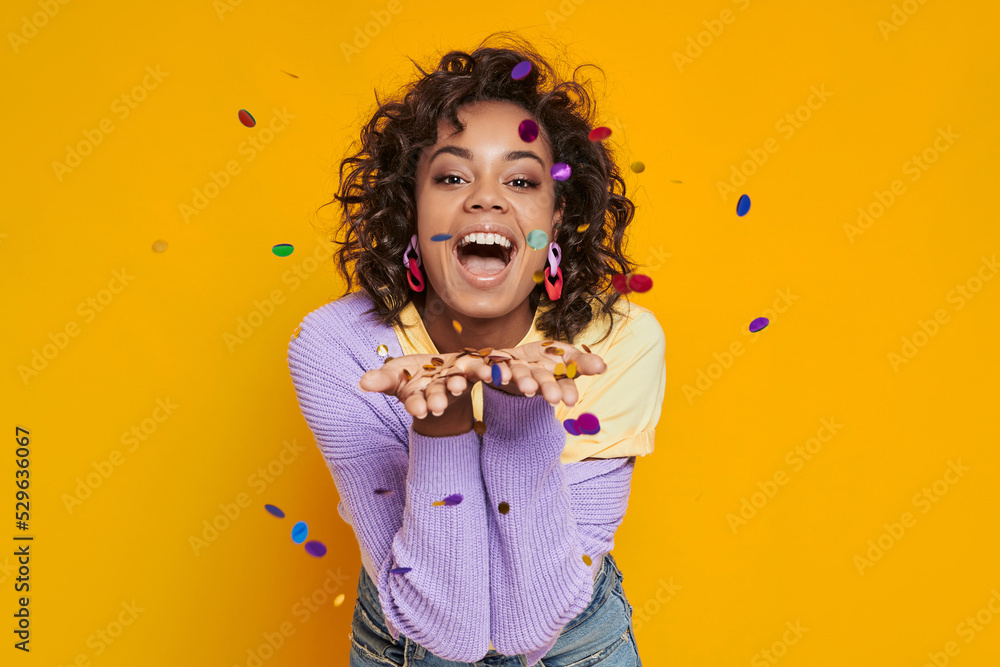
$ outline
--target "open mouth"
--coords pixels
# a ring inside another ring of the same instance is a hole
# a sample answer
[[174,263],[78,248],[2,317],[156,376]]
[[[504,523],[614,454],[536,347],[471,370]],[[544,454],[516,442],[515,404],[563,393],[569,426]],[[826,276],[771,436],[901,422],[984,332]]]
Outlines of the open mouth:
[[498,243],[490,244],[484,244],[463,241],[456,248],[456,256],[460,264],[470,273],[477,276],[488,277],[498,274],[503,271],[513,258],[514,252],[513,247],[508,248]]

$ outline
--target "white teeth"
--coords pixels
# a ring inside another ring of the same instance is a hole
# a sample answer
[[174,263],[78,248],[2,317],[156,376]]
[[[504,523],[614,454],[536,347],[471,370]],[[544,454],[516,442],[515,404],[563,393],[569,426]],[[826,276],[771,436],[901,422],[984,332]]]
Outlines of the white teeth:
[[490,233],[472,233],[464,236],[460,245],[471,243],[477,243],[487,245],[498,244],[506,248],[511,248],[511,242],[505,238],[498,234]]

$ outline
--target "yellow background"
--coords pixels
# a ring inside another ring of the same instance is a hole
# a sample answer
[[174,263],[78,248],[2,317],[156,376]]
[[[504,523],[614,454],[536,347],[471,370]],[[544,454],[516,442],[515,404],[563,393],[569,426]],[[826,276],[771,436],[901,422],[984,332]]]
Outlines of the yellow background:
[[[666,333],[668,381],[655,454],[637,462],[629,511],[615,541],[644,665],[767,665],[759,651],[775,649],[782,665],[922,665],[952,641],[958,649],[949,665],[995,665],[1000,654],[1000,617],[963,636],[958,625],[984,608],[998,589],[998,325],[1000,282],[983,264],[1000,250],[994,196],[1000,159],[996,5],[980,2],[896,2],[887,0],[829,3],[784,1],[452,3],[400,0],[399,11],[349,60],[342,50],[387,2],[243,2],[223,12],[209,0],[182,3],[68,2],[47,20],[37,2],[18,0],[3,3],[4,220],[2,224],[3,421],[10,436],[2,465],[3,532],[13,534],[14,426],[31,431],[31,653],[12,649],[14,540],[5,534],[0,567],[4,664],[69,665],[81,653],[95,665],[242,665],[284,622],[295,631],[264,665],[345,664],[360,557],[353,534],[336,512],[337,491],[298,409],[286,365],[286,343],[303,315],[342,293],[329,261],[313,263],[333,207],[314,214],[337,187],[337,165],[372,110],[375,87],[388,94],[415,73],[407,55],[430,68],[450,48],[470,50],[493,29],[517,30],[550,57],[563,48],[569,64],[592,63],[601,109],[623,166],[642,159],[647,170],[626,177],[638,209],[629,246],[655,284],[635,301],[655,311]],[[777,150],[736,189],[753,200],[745,218],[717,187],[770,139]],[[251,504],[197,556],[189,541],[243,492]],[[70,513],[63,499],[117,449],[125,460]],[[241,171],[186,223],[180,209],[232,160]],[[780,470],[787,481],[734,533],[727,518]],[[53,167],[105,119],[115,128],[61,180]],[[916,522],[862,573],[855,561],[906,511]],[[343,604],[328,599],[305,621],[293,609],[339,569]],[[281,301],[244,342],[229,348],[224,336],[277,291]],[[923,513],[913,499],[959,460],[970,469]],[[853,241],[846,229],[898,179],[905,190]],[[824,418],[843,426],[797,471],[785,455],[817,435]],[[249,480],[293,441],[305,449],[261,492]],[[940,129],[959,135],[914,182],[904,170],[911,158],[931,149]],[[149,67],[167,73],[124,119],[111,105],[142,83]],[[71,322],[80,327],[36,376],[18,373]],[[331,549],[321,560],[308,556],[287,534],[298,519]],[[275,119],[275,109],[295,115],[251,161],[243,148]],[[143,610],[110,645],[96,639],[132,600]],[[133,278],[88,322],[86,299],[98,298],[121,269]],[[745,330],[779,298],[779,290],[797,297],[758,335]],[[922,326],[934,331],[905,363],[890,362]],[[120,438],[145,422],[157,428],[132,452]],[[959,309],[956,287],[978,276],[986,279]],[[788,137],[778,124],[795,112],[810,116]],[[745,351],[725,367],[712,365],[737,341]],[[162,423],[153,421],[158,399],[179,406]],[[832,95],[805,112],[813,86]],[[236,120],[240,107],[256,115],[252,130]],[[277,242],[296,246],[289,258],[271,254]],[[286,511],[281,521],[263,511],[269,501]],[[798,621],[807,631],[797,640],[783,632]],[[685,395],[704,372],[704,392]],[[930,326],[939,309],[948,322]]]

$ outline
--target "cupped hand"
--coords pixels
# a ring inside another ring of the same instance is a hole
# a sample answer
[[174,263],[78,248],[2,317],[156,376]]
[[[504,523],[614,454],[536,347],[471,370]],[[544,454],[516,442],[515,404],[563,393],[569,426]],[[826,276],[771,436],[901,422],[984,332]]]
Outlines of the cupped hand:
[[547,402],[557,406],[560,401],[571,407],[578,401],[578,393],[574,379],[582,375],[596,375],[604,373],[608,368],[600,356],[589,351],[583,352],[568,344],[551,341],[530,343],[516,348],[493,351],[493,355],[505,355],[510,360],[497,362],[501,369],[501,383],[497,385],[490,379],[484,380],[494,387],[511,395],[533,396],[540,390]]
[[403,403],[408,413],[419,419],[425,418],[428,413],[438,416],[442,415],[448,407],[465,398],[477,381],[489,381],[492,372],[487,360],[480,353],[490,353],[488,349],[471,352],[469,347],[465,352],[434,355],[422,354],[407,355],[388,359],[382,367],[368,371],[362,375],[358,386],[364,391],[374,391],[394,396]]

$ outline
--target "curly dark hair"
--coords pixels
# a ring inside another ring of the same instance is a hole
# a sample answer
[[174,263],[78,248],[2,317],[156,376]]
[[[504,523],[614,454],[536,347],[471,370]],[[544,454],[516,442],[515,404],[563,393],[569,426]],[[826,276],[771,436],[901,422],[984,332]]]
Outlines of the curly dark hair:
[[[586,85],[577,81],[577,66],[571,80],[561,81],[554,69],[523,38],[503,31],[488,35],[472,53],[452,50],[441,58],[436,70],[428,73],[410,58],[422,75],[389,101],[380,102],[376,91],[377,110],[361,131],[359,149],[340,163],[340,190],[326,206],[339,202],[344,206],[338,229],[347,235],[336,254],[337,268],[348,284],[344,296],[352,291],[354,276],[371,299],[381,323],[402,327],[399,315],[409,302],[427,295],[410,291],[401,259],[416,228],[415,171],[422,149],[436,144],[439,119],[448,118],[458,132],[464,129],[456,112],[465,103],[494,100],[515,103],[533,116],[552,147],[553,161],[571,164],[572,178],[555,182],[555,208],[565,204],[562,220],[552,236],[559,239],[564,285],[560,300],[551,301],[540,283],[528,296],[533,311],[542,303],[548,305],[538,317],[537,327],[546,337],[571,343],[599,312],[613,322],[614,306],[622,295],[610,282],[613,275],[631,273],[637,266],[624,255],[625,231],[635,213],[634,203],[625,196],[625,184],[608,146],[603,141],[590,141],[588,135],[595,122],[596,106]],[[518,81],[511,77],[514,66],[526,59],[533,65],[529,74]],[[497,36],[501,44],[497,48],[485,46]],[[614,328],[610,323],[602,341]],[[506,41],[512,48],[500,48]],[[581,233],[577,228],[589,224]]]

